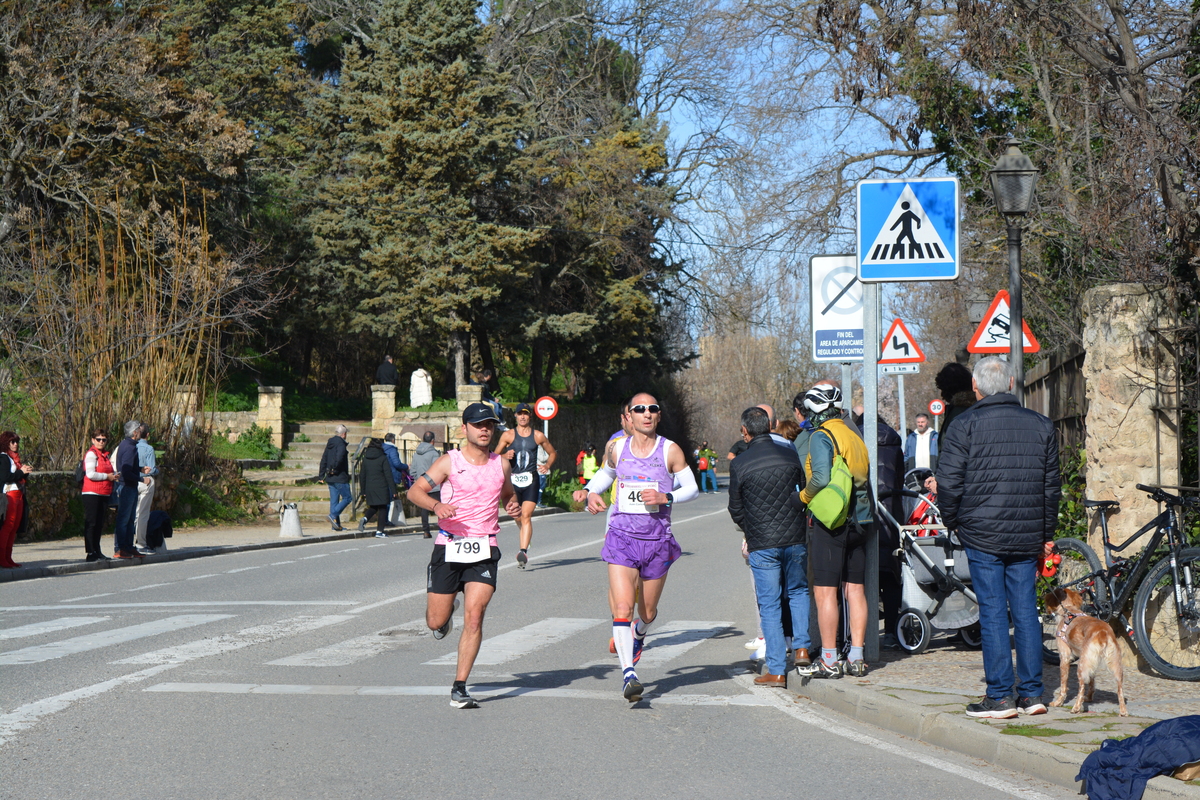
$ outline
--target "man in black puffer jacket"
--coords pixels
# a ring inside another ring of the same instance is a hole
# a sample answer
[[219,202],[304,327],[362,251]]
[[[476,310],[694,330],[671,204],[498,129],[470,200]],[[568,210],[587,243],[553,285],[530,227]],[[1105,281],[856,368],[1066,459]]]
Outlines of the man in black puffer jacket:
[[756,591],[765,646],[765,672],[754,680],[758,685],[786,687],[786,649],[783,630],[782,605],[786,597],[794,622],[794,645],[797,664],[807,663],[810,644],[808,632],[809,602],[805,517],[803,512],[789,505],[788,497],[803,488],[804,472],[797,458],[772,440],[768,415],[761,407],[744,410],[741,418],[743,434],[752,437],[747,448],[730,466],[728,509],[733,521],[744,530]]
[[[940,448],[937,476],[938,503],[945,526],[956,531],[966,550],[973,587],[979,605],[987,697],[966,707],[968,716],[1000,719],[1046,712],[1043,700],[1041,627],[1036,606],[1035,586],[1039,559],[1052,550],[1061,489],[1056,434],[1050,419],[1022,406],[1010,392],[1013,384],[1008,364],[995,356],[981,359],[974,368],[973,385],[978,401],[946,429]],[[1014,672],[1008,632],[1011,612],[1016,652],[1016,698],[1014,703]]]

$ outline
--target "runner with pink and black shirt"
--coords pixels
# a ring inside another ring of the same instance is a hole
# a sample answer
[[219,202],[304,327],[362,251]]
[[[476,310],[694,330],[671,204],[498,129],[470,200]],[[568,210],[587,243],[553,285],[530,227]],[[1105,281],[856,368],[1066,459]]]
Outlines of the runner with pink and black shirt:
[[[680,446],[656,434],[662,410],[653,396],[643,392],[633,397],[629,405],[630,436],[618,442],[610,451],[605,463],[586,487],[588,512],[596,514],[608,508],[601,494],[616,482],[615,506],[609,516],[602,558],[608,563],[610,608],[613,616],[613,638],[623,673],[623,696],[630,702],[639,702],[644,691],[635,670],[649,625],[655,620],[669,567],[682,554],[670,528],[671,505],[695,499],[700,492]],[[636,604],[640,618],[633,619]]]
[[[466,682],[482,641],[482,621],[494,592],[501,553],[497,545],[499,502],[504,501],[507,513],[515,518],[520,510],[510,478],[509,461],[489,451],[498,419],[489,405],[473,402],[462,414],[465,442],[461,448],[440,456],[407,492],[409,501],[437,515],[439,530],[428,567],[426,622],[436,639],[443,639],[451,630],[454,610],[460,605],[456,595],[462,591],[465,603],[462,632],[459,641],[456,677],[451,690],[451,705],[456,708],[478,708],[478,704],[468,693]],[[442,489],[437,500],[428,493],[440,485]]]

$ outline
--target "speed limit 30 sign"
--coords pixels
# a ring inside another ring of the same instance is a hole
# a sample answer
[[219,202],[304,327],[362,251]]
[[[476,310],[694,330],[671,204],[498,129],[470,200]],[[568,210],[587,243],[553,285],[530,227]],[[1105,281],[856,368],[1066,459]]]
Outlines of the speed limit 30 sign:
[[935,399],[929,402],[928,408],[931,414],[938,416],[942,415],[946,409],[943,401]]

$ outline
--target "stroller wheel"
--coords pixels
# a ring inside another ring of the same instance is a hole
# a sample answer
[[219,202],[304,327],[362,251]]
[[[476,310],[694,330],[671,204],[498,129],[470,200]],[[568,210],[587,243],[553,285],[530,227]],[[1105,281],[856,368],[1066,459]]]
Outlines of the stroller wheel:
[[975,624],[958,630],[959,637],[963,644],[973,649],[980,649],[982,646],[982,638],[979,624]]
[[909,654],[916,655],[924,652],[929,646],[932,636],[932,627],[925,613],[912,608],[907,608],[902,611],[896,627],[896,637],[901,648]]

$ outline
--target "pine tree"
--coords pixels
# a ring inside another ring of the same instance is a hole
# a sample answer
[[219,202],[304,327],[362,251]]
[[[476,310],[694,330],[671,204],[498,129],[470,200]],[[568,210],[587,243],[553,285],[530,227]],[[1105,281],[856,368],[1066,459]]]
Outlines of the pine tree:
[[449,337],[456,383],[465,382],[470,325],[476,312],[500,294],[502,286],[522,279],[526,273],[524,253],[537,236],[502,223],[507,205],[509,165],[517,154],[520,111],[509,99],[503,77],[488,67],[481,55],[485,37],[472,0],[385,0],[381,7],[378,27],[369,47],[357,42],[347,46],[335,97],[338,131],[333,172],[320,190],[310,224],[328,301],[343,314],[348,331],[384,335],[402,326]]

